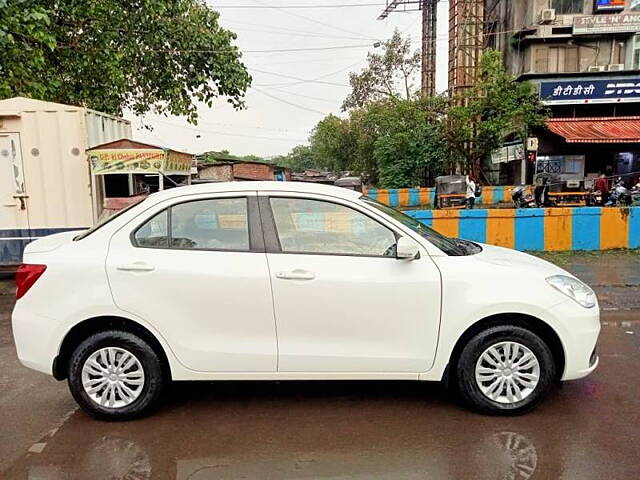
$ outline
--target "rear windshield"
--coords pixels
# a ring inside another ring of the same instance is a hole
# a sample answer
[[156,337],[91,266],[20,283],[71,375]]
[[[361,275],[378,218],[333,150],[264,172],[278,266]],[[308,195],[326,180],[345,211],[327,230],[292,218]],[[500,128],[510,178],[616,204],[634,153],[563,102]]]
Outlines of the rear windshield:
[[96,224],[91,228],[74,237],[74,241],[78,241],[83,239],[90,235],[102,227],[118,217],[141,203],[146,199],[142,198],[136,202],[129,205],[121,210],[116,211],[110,214],[106,214],[107,210],[105,210]]

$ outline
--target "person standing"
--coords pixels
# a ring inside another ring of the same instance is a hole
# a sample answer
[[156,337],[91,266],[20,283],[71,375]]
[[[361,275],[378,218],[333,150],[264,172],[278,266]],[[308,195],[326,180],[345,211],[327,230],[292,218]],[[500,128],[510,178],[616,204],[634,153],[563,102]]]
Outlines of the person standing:
[[601,198],[601,205],[604,206],[608,199],[609,195],[609,189],[608,182],[605,175],[602,173],[596,182],[595,187],[595,192],[600,192]]
[[466,209],[472,209],[474,208],[476,192],[476,184],[472,176],[467,175],[466,180]]

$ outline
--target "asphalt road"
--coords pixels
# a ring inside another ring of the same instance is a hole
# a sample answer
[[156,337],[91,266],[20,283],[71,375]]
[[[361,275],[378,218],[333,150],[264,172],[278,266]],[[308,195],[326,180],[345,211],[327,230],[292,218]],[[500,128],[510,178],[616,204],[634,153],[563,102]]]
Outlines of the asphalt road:
[[[8,317],[14,300],[6,294],[0,297],[0,478],[39,480],[80,479],[109,479],[310,478],[550,479],[636,479],[640,470],[640,310],[605,311],[599,348],[601,365],[591,377],[562,385],[538,410],[522,417],[504,418],[480,416],[460,408],[438,384],[391,382],[176,383],[154,416],[128,423],[105,423],[92,420],[77,409],[64,384],[24,368],[16,360]],[[611,287],[603,284],[603,288],[618,288],[638,300],[640,290],[632,286]],[[609,299],[604,305],[616,305]]]

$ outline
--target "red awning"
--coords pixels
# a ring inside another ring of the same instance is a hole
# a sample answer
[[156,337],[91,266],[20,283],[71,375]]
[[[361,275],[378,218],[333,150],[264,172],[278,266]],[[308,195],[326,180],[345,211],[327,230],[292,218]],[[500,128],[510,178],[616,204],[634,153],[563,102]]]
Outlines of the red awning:
[[565,138],[568,143],[640,143],[640,117],[635,116],[631,117],[614,117],[580,118],[557,118],[551,119],[546,122],[547,126],[552,132]]

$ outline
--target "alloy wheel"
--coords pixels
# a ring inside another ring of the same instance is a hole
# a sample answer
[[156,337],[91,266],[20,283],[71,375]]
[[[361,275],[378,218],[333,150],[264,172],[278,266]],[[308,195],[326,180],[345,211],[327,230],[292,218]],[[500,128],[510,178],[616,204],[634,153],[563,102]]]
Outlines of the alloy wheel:
[[118,347],[106,347],[96,351],[89,356],[83,365],[81,379],[85,393],[97,404],[106,408],[120,408],[128,406],[138,398],[143,390],[145,378],[144,370],[141,363],[135,355],[128,351]]
[[540,364],[534,353],[528,347],[516,342],[506,341],[492,345],[483,352],[478,359],[475,369],[476,383],[483,394],[492,401],[502,404],[509,404],[519,402],[525,399],[533,393],[540,379]]

